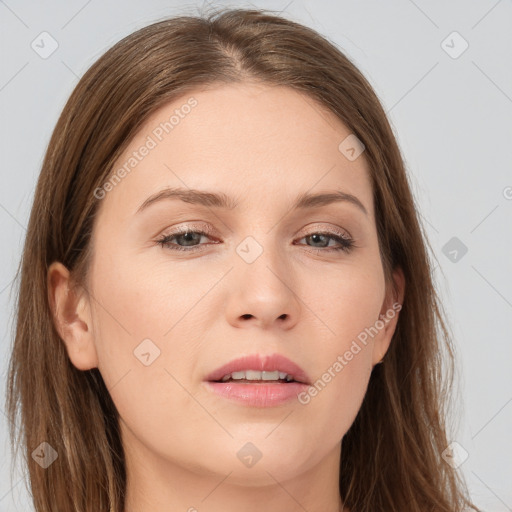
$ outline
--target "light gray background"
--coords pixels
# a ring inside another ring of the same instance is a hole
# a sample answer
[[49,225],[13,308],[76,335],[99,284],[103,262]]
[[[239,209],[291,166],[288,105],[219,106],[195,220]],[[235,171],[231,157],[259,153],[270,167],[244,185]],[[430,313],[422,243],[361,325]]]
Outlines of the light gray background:
[[[342,49],[370,80],[389,115],[411,175],[414,191],[437,261],[436,277],[459,349],[461,395],[463,403],[456,440],[469,455],[459,469],[467,479],[474,501],[487,512],[512,511],[512,336],[512,128],[512,2],[508,0],[457,1],[393,0],[389,2],[369,1],[288,1],[218,2],[213,5],[250,6],[284,11],[284,15],[318,30]],[[0,0],[0,141],[1,145],[0,230],[2,248],[0,258],[1,392],[3,398],[10,345],[13,310],[12,281],[20,256],[33,194],[46,146],[58,117],[77,80],[105,50],[127,34],[162,17],[177,14],[198,14],[202,2],[135,0],[40,2]],[[32,510],[20,468],[11,481],[6,417],[0,413],[0,437],[2,445],[0,464],[0,511]],[[59,43],[56,51],[44,60],[30,45],[45,30]],[[445,246],[454,236],[469,249],[464,256],[459,249],[455,260],[452,246]],[[465,40],[470,46],[459,56]],[[462,38],[451,35],[456,30]]]

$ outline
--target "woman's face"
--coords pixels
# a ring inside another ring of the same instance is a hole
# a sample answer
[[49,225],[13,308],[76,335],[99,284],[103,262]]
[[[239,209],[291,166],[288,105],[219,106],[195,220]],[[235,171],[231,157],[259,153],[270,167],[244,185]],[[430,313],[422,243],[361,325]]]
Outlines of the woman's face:
[[[207,87],[159,109],[144,125],[114,167],[119,179],[96,191],[100,206],[93,233],[94,252],[87,284],[90,295],[82,313],[89,329],[82,335],[91,341],[90,349],[78,351],[68,348],[73,364],[82,369],[98,366],[120,415],[123,440],[129,460],[152,461],[162,468],[176,466],[201,474],[230,474],[231,481],[253,485],[267,480],[270,472],[279,482],[328,460],[333,469],[339,464],[340,443],[361,406],[373,365],[384,356],[397,320],[396,298],[386,295],[383,268],[380,260],[369,171],[363,154],[344,125],[310,98],[285,87],[239,84]],[[215,381],[227,374],[228,382],[208,382],[216,370],[245,355],[255,358],[217,372]],[[275,369],[303,382],[275,382]],[[329,194],[330,200],[312,199],[295,204],[306,195]],[[273,381],[234,382],[233,378],[252,379],[265,377]],[[347,250],[344,239],[351,239],[354,246]],[[282,357],[300,367],[302,374]],[[244,370],[269,372],[243,374]],[[173,189],[172,196],[161,192]]]

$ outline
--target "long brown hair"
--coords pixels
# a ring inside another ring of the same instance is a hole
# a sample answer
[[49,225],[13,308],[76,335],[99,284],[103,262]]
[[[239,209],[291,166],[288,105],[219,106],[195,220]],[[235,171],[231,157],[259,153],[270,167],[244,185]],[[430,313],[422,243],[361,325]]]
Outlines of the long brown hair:
[[[311,29],[265,10],[221,9],[207,15],[176,17],[159,21],[139,30],[112,46],[82,77],[65,106],[52,135],[39,176],[20,265],[14,343],[9,367],[7,403],[12,451],[22,445],[36,511],[123,512],[126,482],[125,461],[115,406],[97,368],[82,372],[72,365],[54,324],[48,295],[47,272],[51,262],[62,261],[79,283],[84,281],[92,251],[91,232],[99,203],[93,192],[107,180],[115,162],[146,119],[159,108],[199,86],[250,80],[294,88],[331,111],[363,142],[371,176],[379,243],[387,284],[392,285],[391,272],[398,265],[403,271],[407,288],[395,334],[383,364],[375,366],[360,411],[343,440],[339,483],[340,495],[352,512],[458,512],[472,507],[462,475],[443,460],[442,453],[448,446],[447,406],[455,368],[452,339],[433,282],[433,267],[427,252],[428,243],[414,203],[402,156],[383,108],[368,81],[339,49]],[[45,441],[59,454],[56,460],[44,470],[30,454]]]

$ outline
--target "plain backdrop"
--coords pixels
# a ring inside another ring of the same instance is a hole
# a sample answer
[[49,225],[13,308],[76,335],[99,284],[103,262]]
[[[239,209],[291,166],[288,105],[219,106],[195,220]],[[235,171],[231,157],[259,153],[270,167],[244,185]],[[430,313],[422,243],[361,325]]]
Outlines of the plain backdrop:
[[[314,28],[345,52],[369,79],[387,112],[410,172],[414,194],[437,262],[435,276],[458,347],[460,402],[459,429],[452,440],[462,463],[458,468],[467,480],[474,502],[488,512],[512,511],[512,137],[512,2],[508,0],[455,1],[393,0],[388,2],[346,0],[219,2],[207,5],[267,8]],[[81,76],[97,58],[122,37],[151,22],[177,14],[200,14],[203,2],[182,3],[171,0],[77,0],[54,2],[0,1],[0,139],[1,149],[0,188],[0,347],[1,393],[4,398],[8,357],[11,349],[14,304],[12,282],[20,257],[36,181],[48,141],[63,106]],[[6,415],[0,413],[0,511],[33,511],[21,468],[11,477]]]

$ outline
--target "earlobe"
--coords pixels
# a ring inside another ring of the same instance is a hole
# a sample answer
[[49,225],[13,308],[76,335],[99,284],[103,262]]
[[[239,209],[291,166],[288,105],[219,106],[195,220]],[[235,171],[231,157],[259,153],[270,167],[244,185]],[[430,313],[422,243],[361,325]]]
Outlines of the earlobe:
[[71,279],[69,270],[60,262],[53,262],[50,266],[47,273],[48,297],[53,320],[56,329],[65,345],[72,364],[78,369],[87,370],[98,366],[97,354],[92,333],[92,329],[90,305],[85,292],[82,288],[74,285]]
[[372,360],[372,366],[383,362],[384,357],[388,350],[398,322],[399,313],[402,308],[405,291],[405,277],[401,268],[397,267],[393,272],[393,279],[394,285],[387,291],[386,298],[383,304],[379,317],[380,323],[377,325],[383,329],[379,329],[379,334],[375,339]]

